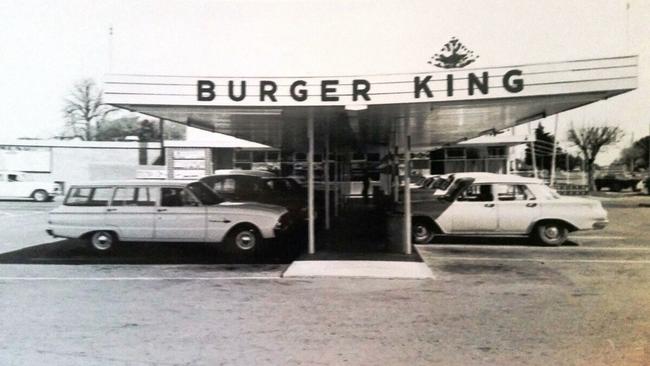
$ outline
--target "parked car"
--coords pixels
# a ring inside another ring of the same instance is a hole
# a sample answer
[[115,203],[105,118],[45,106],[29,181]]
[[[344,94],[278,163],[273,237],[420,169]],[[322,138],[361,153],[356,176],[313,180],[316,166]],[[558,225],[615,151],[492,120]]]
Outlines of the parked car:
[[[421,186],[411,189],[411,201],[424,200],[429,200],[433,198],[445,195],[453,182],[457,179],[471,177],[485,179],[503,176],[500,174],[485,172],[460,172],[434,176],[427,178],[422,182]],[[541,183],[544,181],[533,178],[529,178],[519,177],[522,179],[528,179],[529,182]],[[403,193],[401,189],[400,194],[400,198]]]
[[30,198],[38,202],[42,202],[52,200],[57,195],[61,194],[61,189],[60,185],[54,182],[38,181],[33,181],[25,174],[21,172],[7,171],[0,171],[0,198]]
[[257,202],[278,205],[287,208],[294,216],[305,218],[307,214],[307,191],[294,179],[289,177],[261,176],[256,173],[245,171],[232,171],[232,172],[207,176],[199,179],[218,194],[228,200],[238,202]]
[[255,203],[239,203],[225,201],[201,182],[171,181],[120,181],[75,185],[71,186],[62,205],[49,213],[48,234],[57,237],[86,239],[93,249],[102,253],[110,251],[118,241],[149,242],[223,242],[230,249],[246,252],[252,252],[259,247],[263,240],[273,238],[288,229],[291,224],[286,209],[278,206]]
[[591,199],[561,196],[537,179],[508,175],[491,174],[474,177],[463,176],[455,178],[446,193],[431,200],[412,201],[412,235],[415,243],[428,243],[436,234],[491,236],[531,236],[542,244],[556,246],[563,244],[567,239],[569,232],[579,230],[602,229],[608,224],[607,214],[599,201]]
[[606,174],[601,176],[594,179],[594,183],[598,192],[603,188],[607,188],[613,192],[618,192],[624,189],[630,189],[635,192],[638,192],[637,185],[642,179],[642,178],[627,174]]

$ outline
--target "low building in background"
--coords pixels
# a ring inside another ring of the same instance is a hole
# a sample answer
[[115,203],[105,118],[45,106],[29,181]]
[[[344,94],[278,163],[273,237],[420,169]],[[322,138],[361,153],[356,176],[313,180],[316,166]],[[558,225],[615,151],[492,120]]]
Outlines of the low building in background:
[[516,171],[524,170],[525,150],[527,145],[532,141],[529,136],[513,135],[504,133],[496,135],[486,135],[460,142],[456,144],[444,147],[431,151],[431,174],[443,174],[463,172],[485,172],[505,174]]

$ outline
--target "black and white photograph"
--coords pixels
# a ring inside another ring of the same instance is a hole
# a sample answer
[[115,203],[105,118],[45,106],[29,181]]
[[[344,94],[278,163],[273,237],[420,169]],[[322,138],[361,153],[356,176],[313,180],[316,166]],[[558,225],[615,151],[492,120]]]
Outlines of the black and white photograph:
[[421,365],[650,365],[650,2],[643,0],[96,0],[0,0],[0,366]]

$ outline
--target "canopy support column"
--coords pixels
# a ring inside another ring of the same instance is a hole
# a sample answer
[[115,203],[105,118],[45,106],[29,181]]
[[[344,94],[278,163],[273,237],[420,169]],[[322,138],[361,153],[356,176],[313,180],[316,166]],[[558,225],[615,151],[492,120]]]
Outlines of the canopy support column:
[[551,168],[550,187],[554,187],[555,186],[556,174],[556,169],[557,147],[557,132],[558,126],[559,114],[556,114],[555,117],[553,143],[552,157]]
[[308,254],[315,254],[315,228],[314,217],[315,219],[314,210],[314,166],[313,168],[314,160],[314,109],[310,108],[308,112],[307,126],[308,140],[308,218]]
[[[410,171],[411,139],[409,131],[409,120],[404,118],[404,135],[405,139],[404,158],[404,175],[405,173],[404,182],[404,231],[403,229],[404,237],[403,239],[404,243],[404,253],[408,255],[412,254],[411,219],[411,203],[410,180]],[[399,180],[399,173],[398,178]]]
[[339,157],[338,159],[339,153],[338,147],[339,146],[335,145],[335,149],[334,156],[335,154],[334,167],[334,172],[335,176],[334,178],[335,182],[334,193],[334,216],[337,217],[339,216],[340,196],[340,182],[341,180],[340,175]]
[[393,201],[396,205],[399,201],[399,188],[400,184],[399,171],[399,150],[397,132],[396,133],[395,140],[394,153],[393,158],[391,161],[391,168],[392,172],[391,177],[391,181],[393,193]]
[[326,230],[330,230],[330,176],[329,172],[330,168],[330,161],[329,157],[330,153],[330,149],[329,118],[326,122],[325,143],[325,164],[324,169],[325,191],[325,203],[324,201],[325,209],[325,226]]

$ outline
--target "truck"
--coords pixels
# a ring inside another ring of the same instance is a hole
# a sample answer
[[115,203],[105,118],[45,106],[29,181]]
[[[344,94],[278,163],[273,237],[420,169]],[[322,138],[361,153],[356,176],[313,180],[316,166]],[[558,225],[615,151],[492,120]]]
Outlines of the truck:
[[7,199],[31,199],[38,202],[50,201],[57,195],[63,194],[63,190],[61,184],[55,182],[41,181],[34,181],[26,174],[22,172],[10,171],[0,171],[0,198]]
[[636,193],[638,190],[637,185],[642,179],[641,177],[637,177],[632,174],[613,173],[609,173],[597,177],[594,181],[596,189],[599,191],[604,188],[608,188],[611,192],[618,192],[624,189],[628,189],[629,188]]

